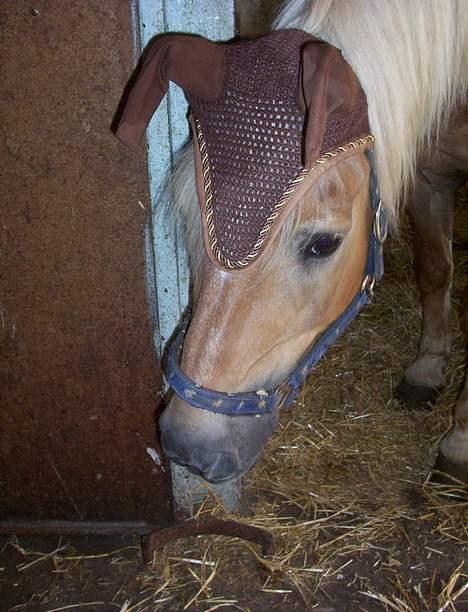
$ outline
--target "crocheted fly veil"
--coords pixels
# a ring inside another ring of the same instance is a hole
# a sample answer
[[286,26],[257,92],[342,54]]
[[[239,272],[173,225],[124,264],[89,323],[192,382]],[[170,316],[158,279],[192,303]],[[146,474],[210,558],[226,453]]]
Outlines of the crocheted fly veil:
[[273,239],[287,214],[288,206],[299,186],[317,165],[329,159],[341,145],[352,146],[369,142],[366,98],[356,77],[337,49],[299,30],[280,30],[258,39],[225,44],[216,44],[198,37],[182,35],[164,35],[155,40],[150,47],[128,98],[116,134],[127,146],[134,146],[139,142],[150,119],[166,92],[170,79],[184,89],[190,105],[194,139],[198,191],[207,253],[217,266],[230,270],[242,268],[255,261]]

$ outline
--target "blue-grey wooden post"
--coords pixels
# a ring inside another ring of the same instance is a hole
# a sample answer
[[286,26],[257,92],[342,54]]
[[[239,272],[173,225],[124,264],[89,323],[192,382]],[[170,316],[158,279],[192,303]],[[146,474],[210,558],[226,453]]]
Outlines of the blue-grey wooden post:
[[[147,131],[149,175],[152,210],[151,220],[146,229],[145,244],[148,299],[154,323],[155,333],[154,341],[156,353],[160,357],[168,340],[179,322],[182,314],[187,305],[189,277],[185,250],[177,231],[167,220],[167,208],[170,204],[165,197],[162,187],[168,171],[171,167],[174,156],[188,138],[187,103],[182,91],[171,83],[168,94],[153,118]],[[227,40],[234,36],[234,0],[138,0],[138,17],[142,50],[152,37],[163,32],[187,32],[199,34],[213,40]],[[175,511],[182,514],[192,514],[194,501],[199,500],[206,492],[206,484],[183,468],[171,465]],[[236,507],[239,499],[240,482],[213,487],[227,509],[232,510]]]

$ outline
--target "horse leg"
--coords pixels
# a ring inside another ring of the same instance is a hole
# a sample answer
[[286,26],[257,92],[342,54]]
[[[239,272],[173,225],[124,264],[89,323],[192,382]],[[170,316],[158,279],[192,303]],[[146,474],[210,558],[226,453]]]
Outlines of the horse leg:
[[416,359],[406,370],[400,383],[395,392],[397,399],[410,406],[414,406],[434,401],[445,382],[446,366],[451,346],[451,338],[448,321],[450,310],[450,293],[453,269],[451,243],[453,223],[454,192],[452,185],[441,190],[436,190],[430,180],[422,173],[418,171],[414,194],[408,203],[408,209],[414,228],[414,243],[416,276],[422,298],[423,321],[421,338]]
[[[456,479],[468,485],[468,372],[466,373],[464,387],[455,407],[454,414],[454,422],[452,428],[443,439],[440,446],[440,452],[435,465],[435,469]],[[465,290],[464,301],[464,311],[463,328],[468,358],[468,286]],[[438,474],[433,476],[433,480],[450,484],[455,484],[451,479]]]

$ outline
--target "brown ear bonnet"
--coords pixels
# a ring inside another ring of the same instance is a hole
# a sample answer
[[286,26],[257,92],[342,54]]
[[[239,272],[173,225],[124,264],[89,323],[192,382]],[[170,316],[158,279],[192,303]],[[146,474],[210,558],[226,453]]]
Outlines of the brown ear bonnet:
[[213,261],[225,269],[243,268],[257,258],[272,237],[272,227],[279,219],[288,199],[315,163],[335,149],[367,134],[369,130],[366,98],[354,73],[337,49],[297,29],[277,31],[255,40],[223,44],[216,44],[198,37],[186,35],[165,35],[155,39],[147,51],[142,67],[129,95],[116,134],[125,145],[135,148],[167,90],[169,79],[183,88],[191,107],[197,170],[197,183],[207,251]]

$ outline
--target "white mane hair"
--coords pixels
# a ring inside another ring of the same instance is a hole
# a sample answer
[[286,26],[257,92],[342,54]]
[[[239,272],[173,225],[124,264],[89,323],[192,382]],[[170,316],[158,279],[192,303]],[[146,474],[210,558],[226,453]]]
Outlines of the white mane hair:
[[[300,28],[339,48],[356,73],[367,96],[371,132],[374,136],[380,191],[392,222],[396,222],[400,203],[414,177],[417,155],[421,148],[434,140],[452,110],[466,99],[468,84],[467,22],[468,14],[465,0],[290,0],[281,11],[274,28]],[[171,219],[182,223],[193,272],[197,270],[203,251],[203,244],[200,215],[195,184],[192,147],[188,145],[179,155],[175,169],[168,183]],[[284,250],[298,223],[300,211],[299,205],[287,218],[279,235],[279,244],[274,254],[267,259],[271,264],[280,265]]]
[[414,176],[417,156],[422,147],[437,139],[438,132],[456,105],[465,102],[468,88],[468,8],[466,0],[290,0],[284,7],[275,22],[275,28],[300,28],[339,48],[355,72],[367,96],[370,127],[374,136],[380,191],[392,219],[396,221],[401,195],[405,196]]

